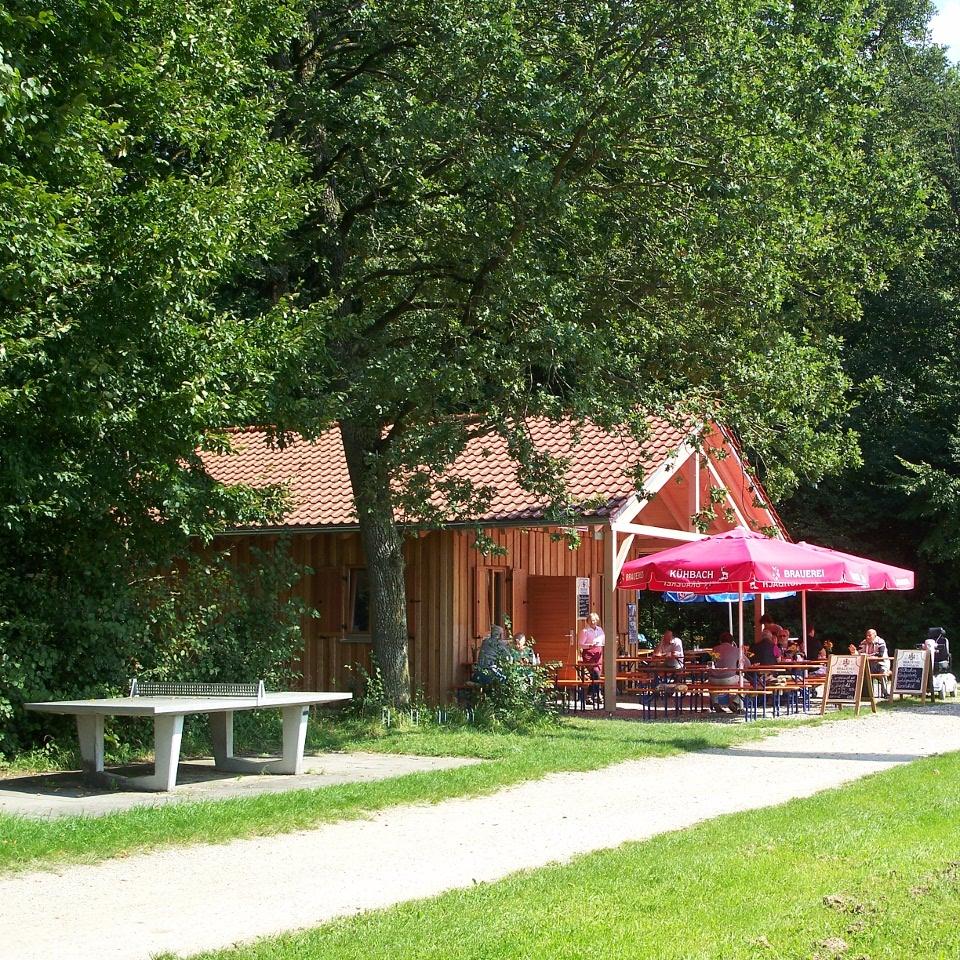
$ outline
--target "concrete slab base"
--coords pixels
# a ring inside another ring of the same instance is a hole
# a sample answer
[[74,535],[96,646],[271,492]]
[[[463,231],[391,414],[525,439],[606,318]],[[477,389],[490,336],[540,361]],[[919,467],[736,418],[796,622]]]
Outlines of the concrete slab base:
[[[100,816],[137,807],[203,800],[214,800],[304,789],[315,789],[331,785],[378,780],[419,772],[447,769],[480,762],[464,758],[358,753],[304,756],[304,772],[300,775],[235,775],[215,770],[212,758],[180,762],[175,792],[155,794],[132,790],[93,787],[84,781],[79,771],[0,779],[0,813],[43,819],[77,815]],[[113,773],[133,777],[151,772],[151,764],[112,768]]]

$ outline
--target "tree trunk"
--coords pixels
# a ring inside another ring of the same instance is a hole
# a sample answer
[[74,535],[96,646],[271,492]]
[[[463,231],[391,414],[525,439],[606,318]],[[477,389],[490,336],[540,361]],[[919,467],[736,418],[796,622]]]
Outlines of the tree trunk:
[[403,554],[403,537],[394,520],[389,472],[380,454],[381,432],[375,427],[345,421],[339,424],[360,527],[361,539],[366,558],[370,591],[370,618],[374,664],[380,671],[386,697],[399,706],[409,702],[411,694],[407,644],[405,565]]

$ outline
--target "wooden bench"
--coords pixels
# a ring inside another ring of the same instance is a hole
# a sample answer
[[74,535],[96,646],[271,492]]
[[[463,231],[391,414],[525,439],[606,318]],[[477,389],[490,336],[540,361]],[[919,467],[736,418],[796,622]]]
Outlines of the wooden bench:
[[472,680],[468,680],[460,684],[452,687],[450,689],[454,696],[454,700],[458,707],[465,709],[471,709],[476,706],[476,702],[479,695],[482,690],[482,685]]

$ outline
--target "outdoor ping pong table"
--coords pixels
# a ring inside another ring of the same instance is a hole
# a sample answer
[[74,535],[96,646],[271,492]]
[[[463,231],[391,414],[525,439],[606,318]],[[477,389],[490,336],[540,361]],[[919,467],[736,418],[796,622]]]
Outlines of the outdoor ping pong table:
[[[84,775],[90,781],[100,785],[118,785],[125,788],[152,791],[169,791],[175,788],[184,718],[188,715],[205,714],[210,716],[215,769],[235,773],[301,774],[309,706],[349,700],[352,694],[327,692],[265,692],[262,684],[141,684],[139,690],[135,680],[129,697],[30,703],[25,708],[37,712],[75,716]],[[155,770],[150,776],[127,777],[104,770],[104,721],[106,716],[136,716],[154,718]],[[234,757],[233,718],[235,712],[255,709],[280,709],[282,716],[282,757],[274,760]]]

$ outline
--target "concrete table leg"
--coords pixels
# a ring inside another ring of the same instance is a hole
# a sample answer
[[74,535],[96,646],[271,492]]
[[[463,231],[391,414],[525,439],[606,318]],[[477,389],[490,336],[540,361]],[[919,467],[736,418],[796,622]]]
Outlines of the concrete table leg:
[[309,708],[305,706],[295,706],[282,708],[283,738],[283,759],[275,768],[276,772],[288,774],[301,775],[303,771],[303,759],[309,712]]
[[86,714],[77,714],[76,721],[83,772],[86,778],[93,781],[99,781],[104,771],[104,715]]
[[145,778],[153,789],[161,791],[169,791],[175,788],[184,720],[183,715],[161,715],[154,717],[155,760],[155,770],[153,778]]
[[227,761],[234,758],[234,717],[233,710],[219,713],[210,714],[210,724],[215,764],[216,769],[225,769],[228,765]]
[[296,705],[282,708],[283,747],[281,759],[237,757],[233,756],[233,715],[229,712],[211,714],[211,727],[214,750],[215,768],[222,771],[240,773],[301,775],[303,771],[303,758],[309,710],[307,706]]

